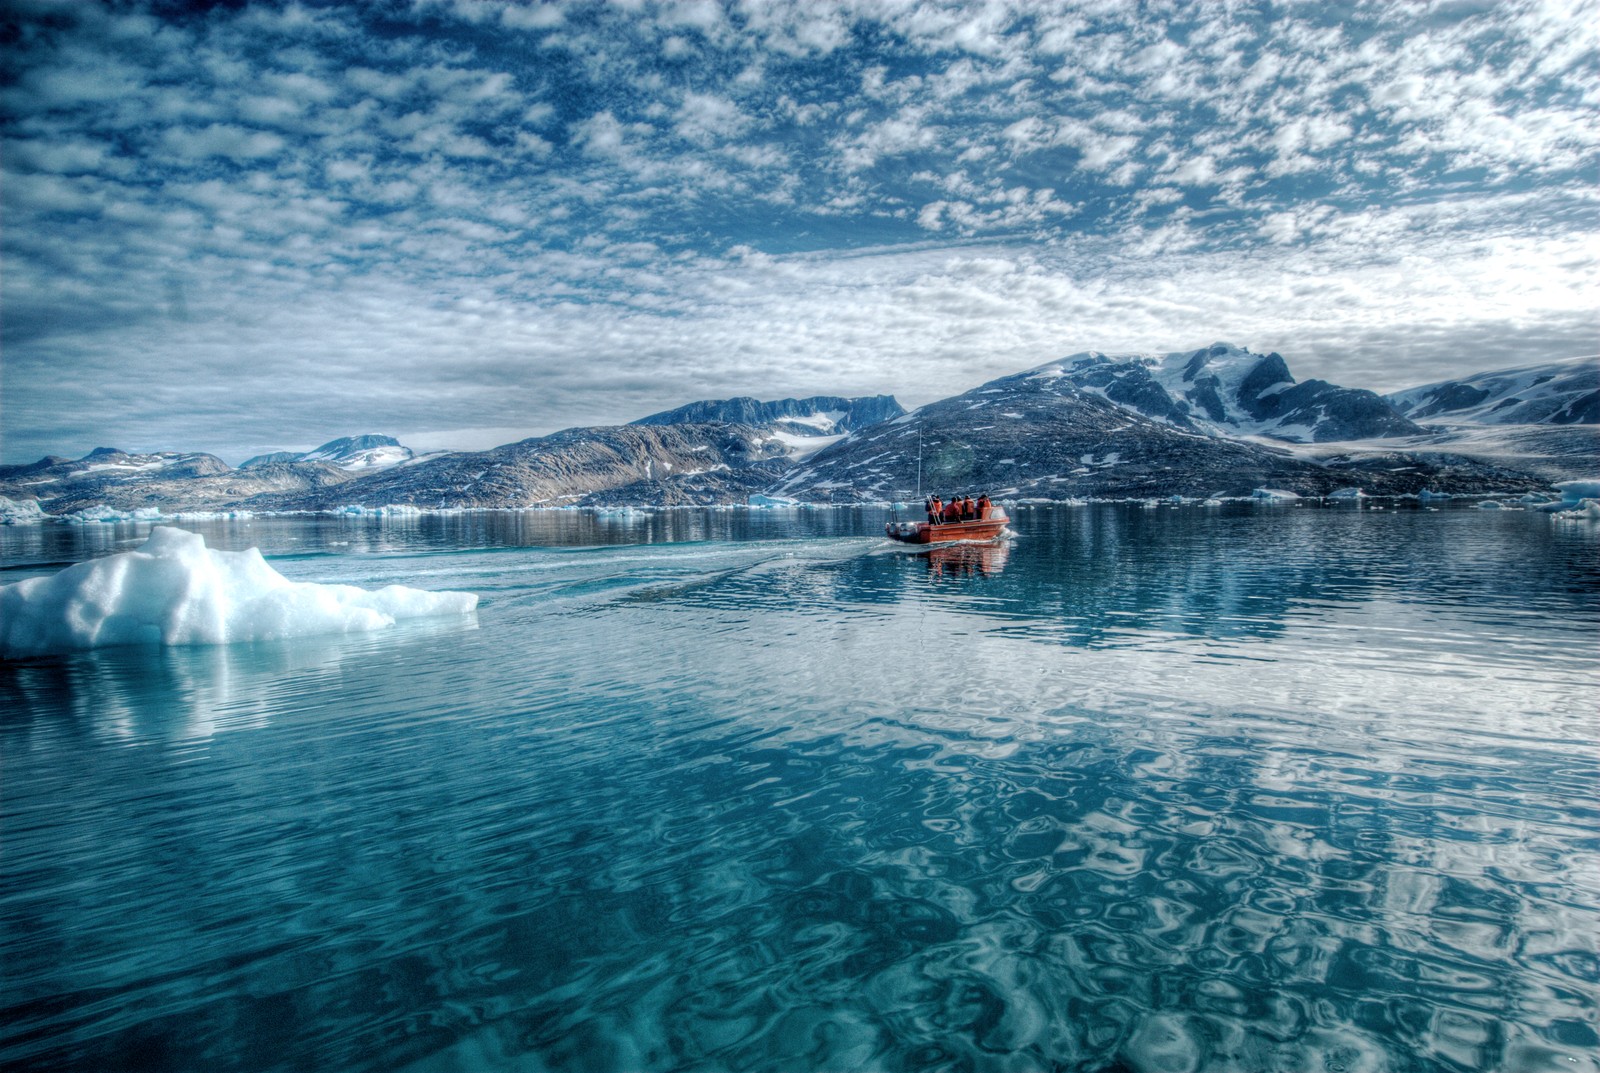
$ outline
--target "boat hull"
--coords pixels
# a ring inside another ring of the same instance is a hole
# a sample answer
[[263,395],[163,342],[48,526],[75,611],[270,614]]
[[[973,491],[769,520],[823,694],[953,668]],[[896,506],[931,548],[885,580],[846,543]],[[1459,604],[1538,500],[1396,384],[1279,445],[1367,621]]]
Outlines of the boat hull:
[[909,544],[923,545],[956,541],[986,541],[995,539],[1001,535],[1009,519],[1002,511],[994,510],[985,519],[934,524],[926,522],[886,522],[886,534],[890,539]]

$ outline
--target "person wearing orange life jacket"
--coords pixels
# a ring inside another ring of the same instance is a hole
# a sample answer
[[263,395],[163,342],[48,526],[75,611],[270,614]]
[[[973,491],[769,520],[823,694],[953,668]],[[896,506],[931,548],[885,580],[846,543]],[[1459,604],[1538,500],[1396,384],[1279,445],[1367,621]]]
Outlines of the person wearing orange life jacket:
[[928,520],[930,524],[938,524],[942,517],[943,506],[938,496],[934,495],[927,500]]
[[962,515],[964,520],[974,520],[977,516],[977,509],[975,503],[970,494],[964,497],[962,505]]
[[977,502],[977,516],[979,520],[987,520],[992,504],[986,493],[982,493]]
[[948,523],[956,522],[960,520],[960,501],[959,497],[953,496],[950,502],[946,507],[944,513],[944,520]]

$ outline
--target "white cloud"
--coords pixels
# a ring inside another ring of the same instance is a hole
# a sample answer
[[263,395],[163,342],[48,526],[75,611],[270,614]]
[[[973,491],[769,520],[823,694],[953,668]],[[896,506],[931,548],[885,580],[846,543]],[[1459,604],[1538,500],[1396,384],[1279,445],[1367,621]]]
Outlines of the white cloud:
[[749,127],[750,121],[733,102],[724,97],[691,91],[685,94],[677,115],[676,129],[682,138],[701,145],[709,145],[717,141],[736,137]]
[[[44,399],[52,362],[128,386],[110,356],[125,342],[139,376],[200,381],[236,338],[282,376],[310,367],[273,362],[266,348],[289,337],[370,376],[366,355],[399,355],[400,375],[382,400],[402,412],[433,378],[483,380],[472,406],[503,407],[488,384],[525,383],[529,363],[558,383],[564,424],[616,406],[616,420],[692,398],[641,395],[652,362],[707,370],[660,381],[667,392],[752,376],[830,391],[915,369],[920,382],[962,387],[940,370],[1049,357],[1054,336],[1081,330],[1103,349],[1184,346],[1197,320],[1211,337],[1299,339],[1330,363],[1344,345],[1371,354],[1370,323],[1384,323],[1419,367],[1515,322],[1513,339],[1559,346],[1578,314],[1570,293],[1596,283],[1596,265],[1571,245],[1594,216],[1593,171],[1600,156],[1593,27],[1577,8],[1496,6],[1460,18],[1415,7],[1353,8],[1336,21],[1316,7],[1165,6],[1157,16],[1112,3],[672,4],[639,8],[436,2],[390,8],[381,34],[361,6],[223,8],[200,20],[159,19],[134,0],[122,16],[85,4],[18,50],[0,104],[8,112],[4,174],[8,398]],[[630,386],[613,401],[582,386],[596,351],[611,354]],[[167,315],[162,282],[173,270],[193,275],[181,328]],[[720,261],[715,252],[734,245],[773,252]],[[260,384],[278,411],[303,401]],[[983,267],[957,260],[987,243]]]
[[245,128],[229,124],[211,124],[203,129],[173,128],[165,132],[164,141],[167,148],[179,156],[189,158],[224,157],[240,161],[250,161],[277,155],[285,149],[286,143],[282,137],[273,133]]

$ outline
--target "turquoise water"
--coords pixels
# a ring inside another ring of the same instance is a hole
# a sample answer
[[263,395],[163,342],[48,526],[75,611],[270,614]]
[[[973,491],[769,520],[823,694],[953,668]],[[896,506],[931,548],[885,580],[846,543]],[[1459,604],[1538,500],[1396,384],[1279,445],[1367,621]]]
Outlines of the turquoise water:
[[[291,579],[475,590],[483,601],[469,622],[415,623],[384,634],[214,648],[113,650],[0,666],[0,1063],[7,1070],[1264,1070],[1596,1070],[1600,968],[1599,750],[1600,550],[1596,527],[1520,512],[1318,509],[1239,505],[1219,509],[1117,506],[1020,510],[1010,545],[916,555],[881,540],[881,511],[678,512],[641,519],[491,514],[380,521],[267,519],[195,526],[215,548],[257,546]],[[147,529],[100,526],[0,530],[1,581],[139,544]]]

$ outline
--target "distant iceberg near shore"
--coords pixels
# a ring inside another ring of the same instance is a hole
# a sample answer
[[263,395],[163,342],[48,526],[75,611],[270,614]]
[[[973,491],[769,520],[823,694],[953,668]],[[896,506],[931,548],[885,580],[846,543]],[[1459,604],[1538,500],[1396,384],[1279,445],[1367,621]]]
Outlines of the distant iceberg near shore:
[[0,658],[40,655],[106,646],[140,644],[186,645],[271,640],[310,635],[362,632],[390,627],[399,619],[469,613],[477,607],[477,595],[464,592],[432,592],[394,585],[371,591],[348,585],[290,581],[269,566],[256,548],[236,553],[209,549],[200,535],[169,527],[156,527],[140,549],[80,563],[55,574],[0,587]]

